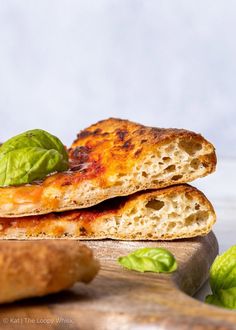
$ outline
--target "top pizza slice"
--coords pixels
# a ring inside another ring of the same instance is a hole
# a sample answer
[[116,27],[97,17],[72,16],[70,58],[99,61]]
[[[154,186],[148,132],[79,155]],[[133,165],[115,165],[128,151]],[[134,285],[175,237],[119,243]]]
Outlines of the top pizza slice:
[[49,175],[42,181],[20,186],[0,188],[0,217],[9,217],[33,215],[88,207],[99,203],[104,200],[118,196],[125,196],[141,190],[161,188],[181,183],[189,182],[213,172],[216,165],[216,156],[214,146],[200,135],[183,129],[169,129],[148,127],[126,120],[110,118],[97,123],[80,132],[69,150],[70,170],[65,172]]

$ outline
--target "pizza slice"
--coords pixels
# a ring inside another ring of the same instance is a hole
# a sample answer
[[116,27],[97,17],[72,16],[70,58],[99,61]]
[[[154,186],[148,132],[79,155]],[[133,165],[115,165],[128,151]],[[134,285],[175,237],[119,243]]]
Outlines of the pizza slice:
[[205,196],[197,189],[189,185],[179,185],[157,190],[139,192],[130,196],[111,199],[90,208],[50,214],[26,217],[10,218],[0,218],[0,239],[36,239],[53,238],[98,239],[102,239],[106,238],[124,240],[170,240],[205,235],[211,230],[216,218],[214,210],[211,204]]
[[12,302],[21,299],[33,297],[38,297],[62,291],[71,287],[78,281],[86,283],[90,282],[96,275],[99,269],[99,263],[94,257],[91,249],[77,242],[63,240],[59,243],[55,241],[26,241],[0,241],[0,265],[1,269],[0,276],[0,304]]
[[17,217],[90,207],[110,198],[129,195],[142,190],[157,189],[177,184],[189,182],[213,172],[216,165],[216,157],[213,145],[206,140],[201,135],[182,129],[168,129],[147,127],[130,121],[111,118],[97,123],[80,132],[69,150],[70,164],[70,170],[65,172],[50,175],[42,181],[16,187],[8,187],[0,188],[0,217]]

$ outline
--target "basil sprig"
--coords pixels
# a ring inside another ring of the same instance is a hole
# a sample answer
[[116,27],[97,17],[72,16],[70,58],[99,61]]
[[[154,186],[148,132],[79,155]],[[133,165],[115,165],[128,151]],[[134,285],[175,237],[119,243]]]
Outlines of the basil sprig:
[[38,129],[34,129],[15,136],[4,143],[0,148],[0,185],[1,187],[31,183],[33,181],[42,179],[49,174],[53,172],[66,171],[69,166],[67,153],[63,144],[58,138],[43,130]]
[[232,309],[236,309],[236,245],[233,246],[224,253],[216,258],[210,269],[210,285],[212,290],[212,294],[206,297],[206,301],[207,303],[227,308]]
[[130,270],[134,270],[140,272],[148,272],[167,273],[171,273],[177,269],[177,263],[174,256],[167,249],[161,248],[142,248],[133,252],[126,256],[120,257],[118,259],[118,263],[124,267]]

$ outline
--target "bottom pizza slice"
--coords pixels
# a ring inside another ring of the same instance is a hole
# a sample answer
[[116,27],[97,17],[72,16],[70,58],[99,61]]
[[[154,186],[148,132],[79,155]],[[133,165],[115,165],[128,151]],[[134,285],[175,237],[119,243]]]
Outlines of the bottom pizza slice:
[[211,229],[216,220],[216,216],[213,207],[204,194],[197,189],[189,185],[184,184],[157,190],[145,191],[137,193],[131,196],[111,199],[90,208],[42,215],[16,218],[0,218],[0,239],[33,239],[56,238],[81,239],[102,239],[106,238],[124,240],[169,240],[192,237],[200,235],[206,235]]

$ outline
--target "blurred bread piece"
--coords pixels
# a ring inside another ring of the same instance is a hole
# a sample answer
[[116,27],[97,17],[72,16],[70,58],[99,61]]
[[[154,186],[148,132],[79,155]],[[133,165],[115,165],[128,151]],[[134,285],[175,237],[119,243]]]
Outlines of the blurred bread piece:
[[32,239],[53,238],[100,239],[107,238],[123,240],[170,240],[205,235],[209,232],[215,222],[216,216],[213,207],[204,194],[195,188],[189,185],[179,185],[158,190],[142,192],[126,197],[111,199],[88,209],[70,211],[59,213],[54,213],[38,216],[15,218],[0,218],[0,238],[4,239]]
[[92,251],[87,247],[75,241],[62,241],[58,242],[52,241],[24,242],[20,241],[0,241],[0,303],[12,302],[24,298],[42,296],[60,291],[71,287],[75,282],[80,281],[87,283],[91,281],[97,273],[99,268],[98,262],[93,257]]
[[129,195],[141,190],[152,189],[157,189],[177,184],[189,182],[214,172],[216,164],[216,158],[214,146],[200,135],[193,132],[181,129],[169,129],[148,127],[126,120],[110,118],[99,122],[80,132],[76,140],[72,145],[69,151],[70,161],[70,171],[50,175],[44,181],[22,186],[0,188],[0,217],[16,217],[62,211],[90,207],[110,198]]

